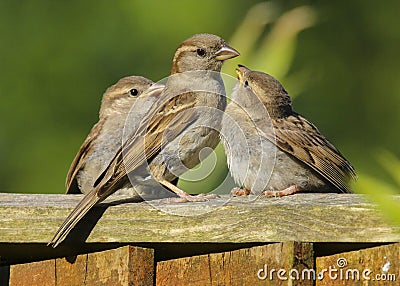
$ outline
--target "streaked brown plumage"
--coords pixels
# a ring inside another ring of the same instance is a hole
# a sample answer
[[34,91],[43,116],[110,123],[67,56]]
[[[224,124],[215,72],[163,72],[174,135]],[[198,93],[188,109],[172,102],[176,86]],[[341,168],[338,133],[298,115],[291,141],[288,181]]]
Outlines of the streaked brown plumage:
[[134,123],[138,124],[145,116],[152,105],[158,98],[163,88],[162,84],[155,84],[150,80],[140,76],[129,76],[121,79],[115,84],[107,89],[103,96],[101,107],[99,114],[99,121],[94,125],[89,134],[80,148],[71,165],[66,180],[66,189],[68,194],[79,193],[88,193],[94,188],[94,184],[97,179],[106,169],[122,145],[123,132],[126,119],[132,107],[140,95],[147,90],[146,95],[146,102],[134,111]]
[[[96,188],[87,194],[68,217],[56,233],[50,243],[54,248],[64,239],[80,219],[95,205],[114,192],[129,179],[138,176],[142,176],[141,170],[146,167],[145,161],[149,163],[149,168],[154,179],[174,192],[184,200],[196,201],[205,199],[189,195],[175,186],[170,182],[190,168],[200,163],[198,154],[202,148],[207,147],[215,148],[219,141],[219,134],[213,128],[218,130],[220,126],[221,114],[215,115],[215,110],[224,111],[226,104],[224,85],[219,74],[223,61],[239,55],[237,51],[227,45],[223,39],[212,34],[199,34],[191,37],[182,43],[178,48],[174,57],[170,76],[160,100],[145,119],[134,136],[129,139],[97,182]],[[201,110],[189,110],[198,106]]]
[[[286,195],[302,191],[341,192],[350,192],[350,183],[356,179],[355,170],[343,156],[318,130],[313,124],[292,109],[290,97],[280,83],[270,75],[260,72],[252,71],[243,66],[239,66],[237,73],[240,81],[232,96],[233,101],[228,106],[222,124],[222,134],[226,137],[223,141],[226,151],[231,174],[238,184],[242,185],[244,190],[235,191],[237,195],[247,194],[251,191],[268,195]],[[244,135],[242,142],[238,142],[236,138],[238,131],[232,130],[231,118],[236,121]],[[248,165],[248,172],[242,169],[244,165]],[[267,112],[263,116],[261,107]],[[252,119],[248,118],[250,113]]]

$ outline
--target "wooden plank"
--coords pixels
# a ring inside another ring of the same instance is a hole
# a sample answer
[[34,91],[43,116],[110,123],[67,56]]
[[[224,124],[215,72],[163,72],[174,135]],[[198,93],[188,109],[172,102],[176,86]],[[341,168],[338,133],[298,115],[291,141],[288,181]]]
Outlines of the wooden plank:
[[126,246],[115,249],[73,257],[48,260],[23,264],[11,265],[10,270],[10,285],[16,285],[20,286],[49,285],[65,286],[74,285],[127,285],[153,285],[154,273],[154,251],[151,249],[147,249],[129,246]]
[[100,253],[88,254],[87,265],[86,264],[87,269],[86,284],[89,285],[127,285],[153,285],[154,269],[154,254],[153,250],[134,247],[121,247],[122,251],[108,250]]
[[[89,267],[88,258],[91,255],[101,255],[105,252],[101,252],[88,255],[80,255],[73,257],[67,258],[61,258],[55,259],[55,269],[52,271],[56,273],[55,281],[55,285],[85,285],[86,277],[90,275],[88,269],[86,268],[87,264]],[[116,265],[111,263],[105,267],[105,271],[106,271]],[[117,250],[109,250],[116,252],[122,252]]]
[[317,273],[320,273],[320,278],[316,283],[317,286],[346,285],[350,286],[355,285],[400,285],[400,243],[392,244],[355,251],[348,252],[317,258],[316,263]]
[[[299,241],[316,242],[400,242],[400,226],[391,224],[385,220],[376,205],[367,201],[364,196],[351,194],[297,194],[292,196],[277,198],[230,198],[225,196],[202,203],[171,203],[157,202],[127,203],[110,206],[106,203],[101,204],[86,216],[69,238],[73,244],[84,241],[91,242],[174,242],[178,243],[195,242],[235,243],[252,242]],[[82,197],[81,195],[40,195],[0,194],[0,243],[48,243],[56,230]],[[400,195],[392,198],[400,202]],[[112,199],[118,200],[119,196]]]
[[12,286],[40,286],[38,285],[47,286],[54,286],[56,277],[55,274],[55,260],[49,260],[45,261],[39,262],[34,262],[27,264],[22,264],[10,267],[10,276],[9,285]]
[[[159,262],[157,263],[156,278],[156,285],[162,286],[183,285],[199,286],[206,285],[229,285],[231,286],[240,285],[313,285],[314,281],[312,279],[298,280],[293,280],[289,279],[289,273],[290,269],[296,269],[300,274],[304,268],[313,268],[313,252],[311,243],[306,243],[284,242],[221,253],[196,256],[178,259]],[[281,279],[277,276],[277,271],[270,273],[274,269],[278,270],[284,269],[287,273],[280,275]]]

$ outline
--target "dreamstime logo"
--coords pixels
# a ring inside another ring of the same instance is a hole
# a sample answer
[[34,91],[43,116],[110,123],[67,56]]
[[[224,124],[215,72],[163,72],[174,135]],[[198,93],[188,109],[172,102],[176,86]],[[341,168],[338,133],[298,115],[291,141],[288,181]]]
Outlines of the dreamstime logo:
[[305,268],[301,270],[295,269],[286,270],[282,268],[278,269],[274,268],[269,268],[267,264],[264,264],[264,267],[259,269],[256,274],[259,280],[265,280],[323,280],[327,279],[332,280],[345,280],[358,281],[363,280],[370,281],[368,280],[377,281],[396,281],[396,274],[392,274],[388,273],[388,261],[382,268],[382,273],[378,273],[374,275],[372,270],[368,268],[361,269],[353,268],[344,269],[348,266],[348,262],[345,258],[341,257],[336,260],[336,266],[330,266],[327,268],[322,269],[317,273],[315,269],[309,268]]
[[337,262],[337,266],[340,268],[346,267],[348,264],[347,260],[344,258],[338,258],[336,264]]
[[[238,88],[238,80],[228,75],[207,71],[193,71],[172,75],[158,82],[169,86],[168,90],[158,97],[147,96],[145,94],[137,99],[130,112],[125,123],[123,135],[123,161],[130,181],[140,196],[155,207],[168,212],[180,215],[198,215],[212,210],[228,201],[216,200],[210,208],[204,208],[200,213],[188,212],[185,207],[177,208],[172,211],[159,201],[154,199],[165,197],[172,193],[156,180],[166,175],[168,181],[180,176],[201,162],[207,155],[216,158],[214,151],[211,147],[217,143],[219,137],[229,146],[233,143],[243,144],[245,152],[241,155],[240,167],[242,171],[238,180],[243,182],[249,175],[255,175],[254,184],[252,190],[255,194],[260,194],[267,184],[275,164],[275,153],[267,150],[260,139],[257,158],[258,170],[252,165],[251,174],[249,173],[251,157],[254,152],[254,142],[249,142],[247,135],[242,129],[243,122],[238,122],[224,112],[224,103],[226,99],[225,87],[229,94],[234,87],[234,93]],[[253,125],[254,129],[261,133],[274,134],[269,114],[258,97],[252,94],[250,107],[246,106],[239,100],[231,99],[231,103],[236,105],[243,110],[246,115],[246,124]],[[190,179],[194,181],[200,181],[206,178],[216,165],[212,163],[212,168],[202,172],[205,175]],[[216,188],[210,194],[219,194],[227,192],[222,188],[228,177]],[[227,127],[221,130],[221,122],[223,118]],[[178,87],[175,92],[170,86]],[[235,142],[231,143],[233,133]]]

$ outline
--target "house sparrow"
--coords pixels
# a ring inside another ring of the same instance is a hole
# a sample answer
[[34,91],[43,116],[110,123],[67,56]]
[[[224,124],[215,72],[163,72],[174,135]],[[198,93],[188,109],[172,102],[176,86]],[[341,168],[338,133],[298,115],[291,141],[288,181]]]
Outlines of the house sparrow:
[[[103,96],[102,102],[99,114],[99,121],[94,125],[89,134],[80,148],[71,165],[66,180],[66,189],[67,194],[89,193],[94,188],[95,182],[108,166],[122,145],[123,133],[127,117],[132,107],[137,102],[137,98],[145,92],[145,99],[138,103],[130,119],[131,125],[138,125],[145,116],[147,112],[163,90],[164,85],[158,83],[154,83],[149,79],[139,76],[129,76],[121,79],[115,84],[107,89]],[[132,185],[128,182],[124,187],[128,189],[132,189]],[[135,127],[130,125],[131,133],[135,132]]]
[[232,195],[246,195],[250,193],[278,196],[288,195],[303,191],[318,192],[350,192],[350,183],[357,178],[354,168],[332,144],[323,136],[313,124],[292,109],[291,100],[288,94],[279,82],[268,74],[251,70],[240,64],[236,71],[239,80],[231,97],[232,101],[228,105],[222,121],[221,137],[225,148],[230,172],[236,183],[244,188],[234,188]]
[[[137,176],[155,180],[175,193],[184,201],[203,201],[206,196],[192,196],[177,187],[171,182],[186,171],[199,163],[199,152],[206,147],[214,148],[219,143],[219,131],[223,111],[226,106],[225,89],[220,73],[223,61],[238,56],[238,52],[226,44],[222,38],[209,34],[199,34],[191,37],[183,42],[178,48],[175,53],[172,64],[171,74],[167,81],[166,86],[158,101],[140,125],[135,135],[129,138],[103,174],[99,177],[96,188],[86,195],[61,226],[50,243],[54,248],[63,240],[82,217],[95,205],[102,201],[123,185],[130,179],[137,180]],[[152,176],[143,177],[142,169],[147,166]]]

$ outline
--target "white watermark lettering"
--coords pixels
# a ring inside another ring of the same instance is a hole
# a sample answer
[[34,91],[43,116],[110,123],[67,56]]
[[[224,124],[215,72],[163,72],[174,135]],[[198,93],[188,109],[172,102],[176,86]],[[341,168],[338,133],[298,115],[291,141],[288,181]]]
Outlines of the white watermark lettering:
[[301,270],[293,268],[292,269],[278,268],[270,268],[268,264],[264,264],[262,268],[258,269],[257,274],[258,279],[263,280],[278,280],[282,281],[291,280],[311,280],[315,281],[316,279],[321,280],[327,279],[332,280],[357,281],[396,281],[397,277],[395,273],[388,273],[387,266],[382,273],[374,273],[370,268],[361,269],[348,267],[348,261],[344,258],[339,258],[336,263],[337,264],[322,269],[318,272],[312,268],[305,268]]

